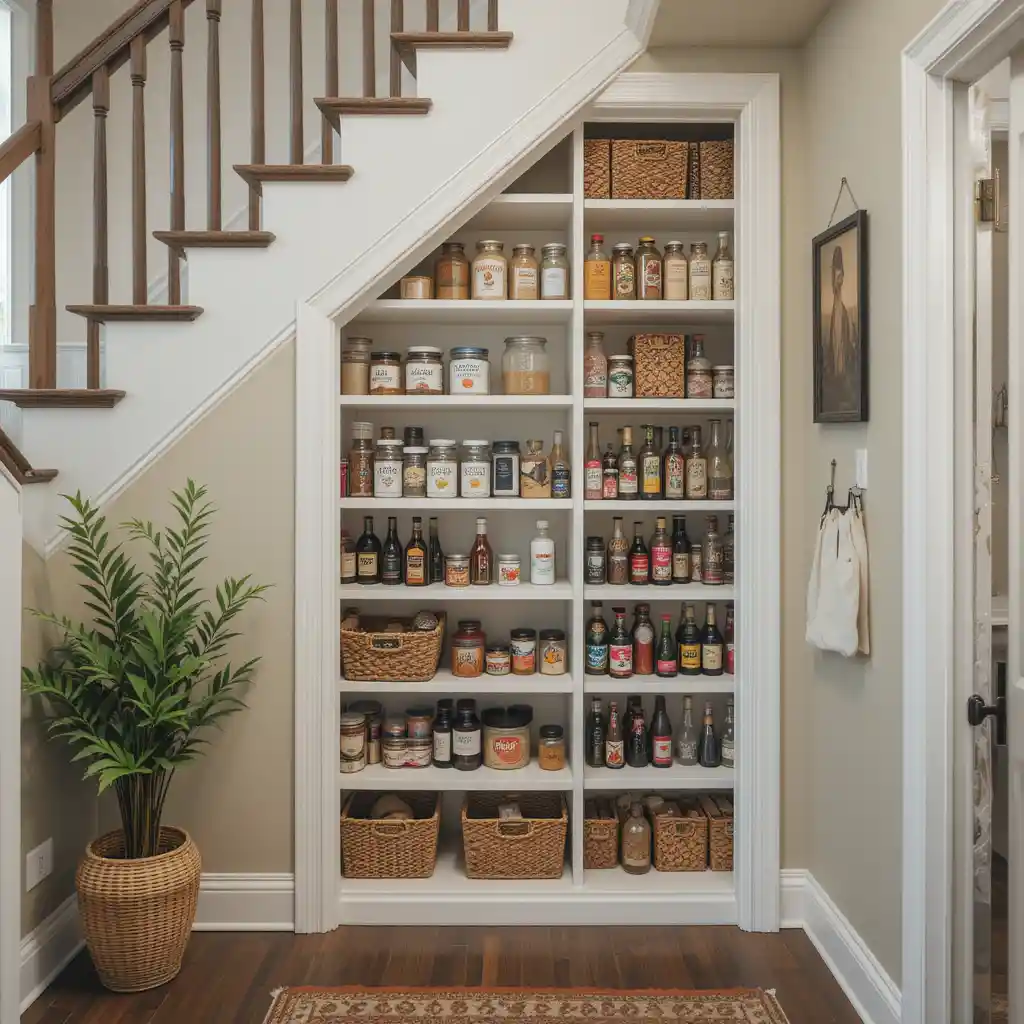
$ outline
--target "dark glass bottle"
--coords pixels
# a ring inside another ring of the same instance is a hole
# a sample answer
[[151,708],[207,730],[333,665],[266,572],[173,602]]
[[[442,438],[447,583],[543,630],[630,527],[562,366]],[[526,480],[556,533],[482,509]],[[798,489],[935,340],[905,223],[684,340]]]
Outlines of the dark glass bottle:
[[611,701],[609,705],[609,716],[605,739],[605,768],[620,769],[625,766],[625,746],[617,702]]
[[735,625],[734,606],[733,602],[728,602],[726,606],[726,623],[724,632],[725,654],[725,672],[731,675],[735,674]]
[[591,709],[587,720],[586,739],[586,763],[592,767],[603,767],[605,763],[605,745],[606,733],[601,702],[600,698],[594,697],[591,703]]
[[679,671],[682,676],[699,676],[701,672],[701,632],[695,621],[694,609],[692,605],[684,605],[683,616],[677,631],[677,638],[679,653]]
[[481,741],[481,724],[476,712],[476,703],[474,699],[464,698],[459,700],[456,707],[457,717],[453,727],[452,743],[453,765],[456,769],[470,771],[478,769],[482,764]]
[[734,514],[729,514],[728,519],[728,528],[723,540],[724,557],[723,562],[723,580],[726,585],[733,585],[735,581],[735,547],[734,524]]
[[404,564],[404,580],[406,585],[412,587],[426,586],[428,582],[428,566],[427,551],[422,532],[422,518],[413,516],[412,523],[412,536],[405,549]]
[[356,545],[348,531],[343,528],[340,535],[340,584],[353,584],[357,582],[357,562]]
[[655,668],[657,676],[664,678],[672,678],[678,675],[678,652],[676,643],[672,633],[670,614],[662,614],[662,627],[655,654]]
[[690,541],[686,531],[686,523],[685,516],[677,515],[673,517],[672,560],[672,584],[689,584],[691,580],[690,555]]
[[429,571],[429,583],[444,583],[444,555],[438,538],[438,517],[430,517],[429,522],[429,547],[428,551]]
[[715,605],[709,603],[706,607],[706,619],[704,628],[701,635],[701,668],[704,675],[713,676],[719,676],[723,674],[724,668],[724,639],[716,623],[716,612]]
[[658,586],[672,586],[672,542],[667,532],[666,526],[667,518],[659,516],[656,521],[656,529],[651,539],[650,546],[650,569],[651,583]]
[[645,437],[644,443],[637,455],[640,498],[644,500],[660,500],[662,496],[662,459],[659,451],[655,445],[655,429],[653,425],[644,425]]
[[609,639],[609,673],[612,678],[625,679],[632,677],[633,673],[633,651],[632,638],[625,624],[626,612],[624,608],[614,608],[615,620]]
[[627,739],[625,756],[627,764],[633,768],[644,768],[648,766],[647,732],[643,709],[639,697],[630,699],[630,705],[626,717]]
[[654,657],[655,635],[654,628],[650,618],[650,605],[645,603],[634,606],[634,623],[632,632],[633,644],[633,670],[635,675],[651,675],[654,671]]
[[634,522],[634,538],[629,553],[629,583],[635,585],[647,585],[650,580],[650,559],[648,550],[641,534],[642,522]]
[[609,633],[607,625],[603,617],[602,602],[592,602],[592,613],[586,628],[586,659],[585,674],[596,675],[607,675],[609,670]]
[[453,736],[452,716],[450,708],[439,702],[433,724],[433,741],[432,764],[439,768],[453,768],[452,742]]
[[385,585],[400,585],[403,581],[403,552],[397,533],[397,519],[389,516],[388,523],[388,531],[383,546],[381,558],[381,582]]
[[655,709],[651,725],[651,762],[655,768],[666,768],[671,767],[673,760],[671,723],[667,714],[664,695],[657,695],[655,703]]
[[705,705],[703,725],[700,744],[700,764],[707,768],[715,768],[721,766],[721,751],[719,741],[714,731],[714,725],[712,704],[708,701]]
[[381,583],[381,545],[373,530],[373,517],[367,515],[364,519],[364,528],[356,546],[357,568],[357,583],[366,585]]
[[487,538],[487,525],[486,518],[481,517],[476,520],[476,538],[470,554],[470,583],[476,585],[486,585],[491,583],[494,562],[492,550]]
[[609,442],[605,453],[602,459],[602,496],[604,500],[615,499],[619,496],[618,480],[619,476],[618,460],[614,452],[613,444]]

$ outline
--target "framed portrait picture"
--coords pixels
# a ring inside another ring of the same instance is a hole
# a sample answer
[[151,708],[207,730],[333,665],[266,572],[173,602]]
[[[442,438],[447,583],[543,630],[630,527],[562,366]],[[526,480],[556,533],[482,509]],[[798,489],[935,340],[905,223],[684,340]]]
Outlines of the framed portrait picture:
[[813,293],[814,423],[868,422],[869,417],[868,306],[868,220],[866,210],[858,211],[813,239]]

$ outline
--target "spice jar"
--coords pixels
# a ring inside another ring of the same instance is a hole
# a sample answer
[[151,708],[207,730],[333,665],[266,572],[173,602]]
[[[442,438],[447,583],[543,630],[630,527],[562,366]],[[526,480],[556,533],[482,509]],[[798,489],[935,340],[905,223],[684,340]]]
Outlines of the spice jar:
[[496,441],[492,448],[492,492],[495,497],[519,497],[520,450],[518,441]]
[[371,339],[352,337],[346,341],[341,354],[341,393],[348,395],[365,395],[369,394],[370,354]]
[[514,770],[524,768],[530,763],[530,727],[533,717],[532,708],[527,705],[515,705],[508,708],[493,708],[485,710],[481,716],[483,724],[483,759],[485,766],[500,770]]
[[428,498],[448,498],[457,496],[457,468],[456,441],[449,439],[431,439],[426,465],[427,477],[426,485]]
[[598,536],[589,536],[586,543],[585,572],[585,584],[590,585],[601,585],[605,584],[606,562],[606,554],[603,538]]
[[405,767],[406,759],[406,747],[407,741],[404,737],[386,736],[382,740],[382,761],[385,768],[392,769]]
[[406,734],[409,739],[419,739],[431,737],[433,715],[432,708],[417,706],[406,710]]
[[548,355],[546,349],[547,339],[542,337],[526,336],[517,336],[505,338],[505,349],[502,359],[502,383],[504,394],[515,395],[550,394],[550,379]]
[[476,701],[470,698],[461,698],[456,705],[456,718],[453,728],[452,743],[453,765],[457,770],[471,771],[481,767],[481,724],[476,712]]
[[465,254],[463,244],[458,242],[447,242],[442,244],[441,252],[435,263],[435,273],[436,297],[440,300],[466,300],[470,298],[469,278],[470,264]]
[[345,773],[353,773],[363,770],[366,765],[366,720],[364,715],[356,713],[348,712],[340,717],[340,772]]
[[650,236],[644,236],[640,238],[636,254],[636,264],[637,298],[641,300],[662,300],[662,256],[656,247],[654,238]]
[[487,441],[479,440],[467,440],[462,443],[463,451],[460,474],[460,495],[464,498],[488,498],[491,494],[491,464],[490,449]]
[[538,266],[533,245],[520,244],[513,247],[513,256],[509,263],[509,300],[535,300],[539,298]]
[[377,443],[374,467],[373,497],[377,498],[388,497],[401,497],[403,490],[403,442],[395,439],[380,439]]
[[521,578],[521,568],[519,554],[498,554],[498,585],[510,586],[519,585]]
[[511,660],[509,644],[493,644],[487,646],[485,656],[486,674],[496,676],[504,676],[511,674]]
[[663,266],[663,297],[667,300],[687,300],[689,296],[689,264],[685,254],[684,242],[676,241],[671,241],[666,244]]
[[523,628],[511,630],[511,645],[512,673],[518,675],[530,675],[536,672],[536,660],[537,630]]
[[634,394],[634,377],[633,356],[628,355],[613,355],[608,357],[608,398],[632,398]]
[[433,744],[432,737],[421,738],[411,738],[406,740],[406,751],[404,767],[417,769],[430,767],[432,759]]
[[427,447],[409,447],[404,449],[403,460],[402,497],[408,497],[423,498],[427,496],[426,479],[426,467]]
[[366,762],[370,765],[379,764],[381,760],[381,743],[383,724],[383,707],[380,702],[372,700],[353,701],[346,710],[348,712],[365,716],[366,722],[367,749]]
[[707,301],[712,299],[712,269],[706,242],[698,242],[691,245],[689,276],[689,299],[696,301]]
[[497,240],[482,240],[477,243],[477,253],[472,265],[472,299],[477,300],[504,300],[507,296],[507,259],[503,254],[504,244]]
[[487,349],[476,347],[458,347],[451,349],[449,356],[449,394],[454,395],[464,394],[485,395],[489,394],[489,354]]
[[427,346],[417,346],[408,348],[405,367],[405,394],[435,394],[439,395],[444,393],[444,378],[441,348]]
[[540,631],[539,654],[540,673],[544,675],[560,675],[566,673],[567,655],[566,635],[564,631],[559,629],[553,629]]
[[543,770],[556,771],[564,769],[566,765],[566,754],[563,727],[558,725],[545,725],[540,727],[539,734],[539,767]]
[[617,300],[636,300],[636,271],[632,246],[629,242],[616,243],[613,249],[612,269],[613,291],[613,297]]
[[569,266],[567,256],[567,246],[563,243],[546,243],[542,249],[542,261],[540,267],[540,298],[544,300],[553,299],[569,299]]
[[367,497],[374,495],[374,451],[372,439],[373,431],[373,423],[359,422],[352,423],[352,444],[349,455],[348,483],[350,496]]
[[371,356],[369,391],[371,395],[398,395],[403,394],[401,362],[401,355],[396,352],[374,352]]
[[433,299],[433,279],[428,276],[408,276],[401,279],[400,284],[400,298],[404,300],[412,299],[425,300]]
[[469,556],[465,554],[451,554],[445,556],[445,585],[451,587],[466,587],[470,586],[469,561]]
[[729,365],[712,366],[713,386],[713,397],[717,399],[733,399],[735,395],[734,366]]
[[458,623],[458,629],[452,638],[452,674],[461,678],[472,678],[480,676],[483,672],[485,655],[486,637],[478,620],[463,620]]

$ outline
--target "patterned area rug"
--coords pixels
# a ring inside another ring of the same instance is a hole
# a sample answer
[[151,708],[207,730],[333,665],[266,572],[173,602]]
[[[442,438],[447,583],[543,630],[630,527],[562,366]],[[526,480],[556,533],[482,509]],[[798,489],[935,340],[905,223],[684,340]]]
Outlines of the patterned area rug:
[[584,1021],[594,1024],[607,1022],[657,1020],[664,1024],[727,1022],[747,1024],[788,1024],[774,994],[760,990],[700,991],[643,991],[635,992],[559,990],[422,989],[290,988],[274,993],[274,1001],[264,1024],[414,1024],[483,1024],[511,1020],[541,1024],[558,1021]]

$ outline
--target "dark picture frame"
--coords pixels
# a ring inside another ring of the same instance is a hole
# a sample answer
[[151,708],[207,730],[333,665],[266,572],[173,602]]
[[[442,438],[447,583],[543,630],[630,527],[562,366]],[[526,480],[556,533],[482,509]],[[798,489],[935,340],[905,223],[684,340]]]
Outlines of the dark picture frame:
[[858,211],[813,239],[813,319],[814,423],[844,423],[869,422],[868,296],[868,216],[865,210]]

